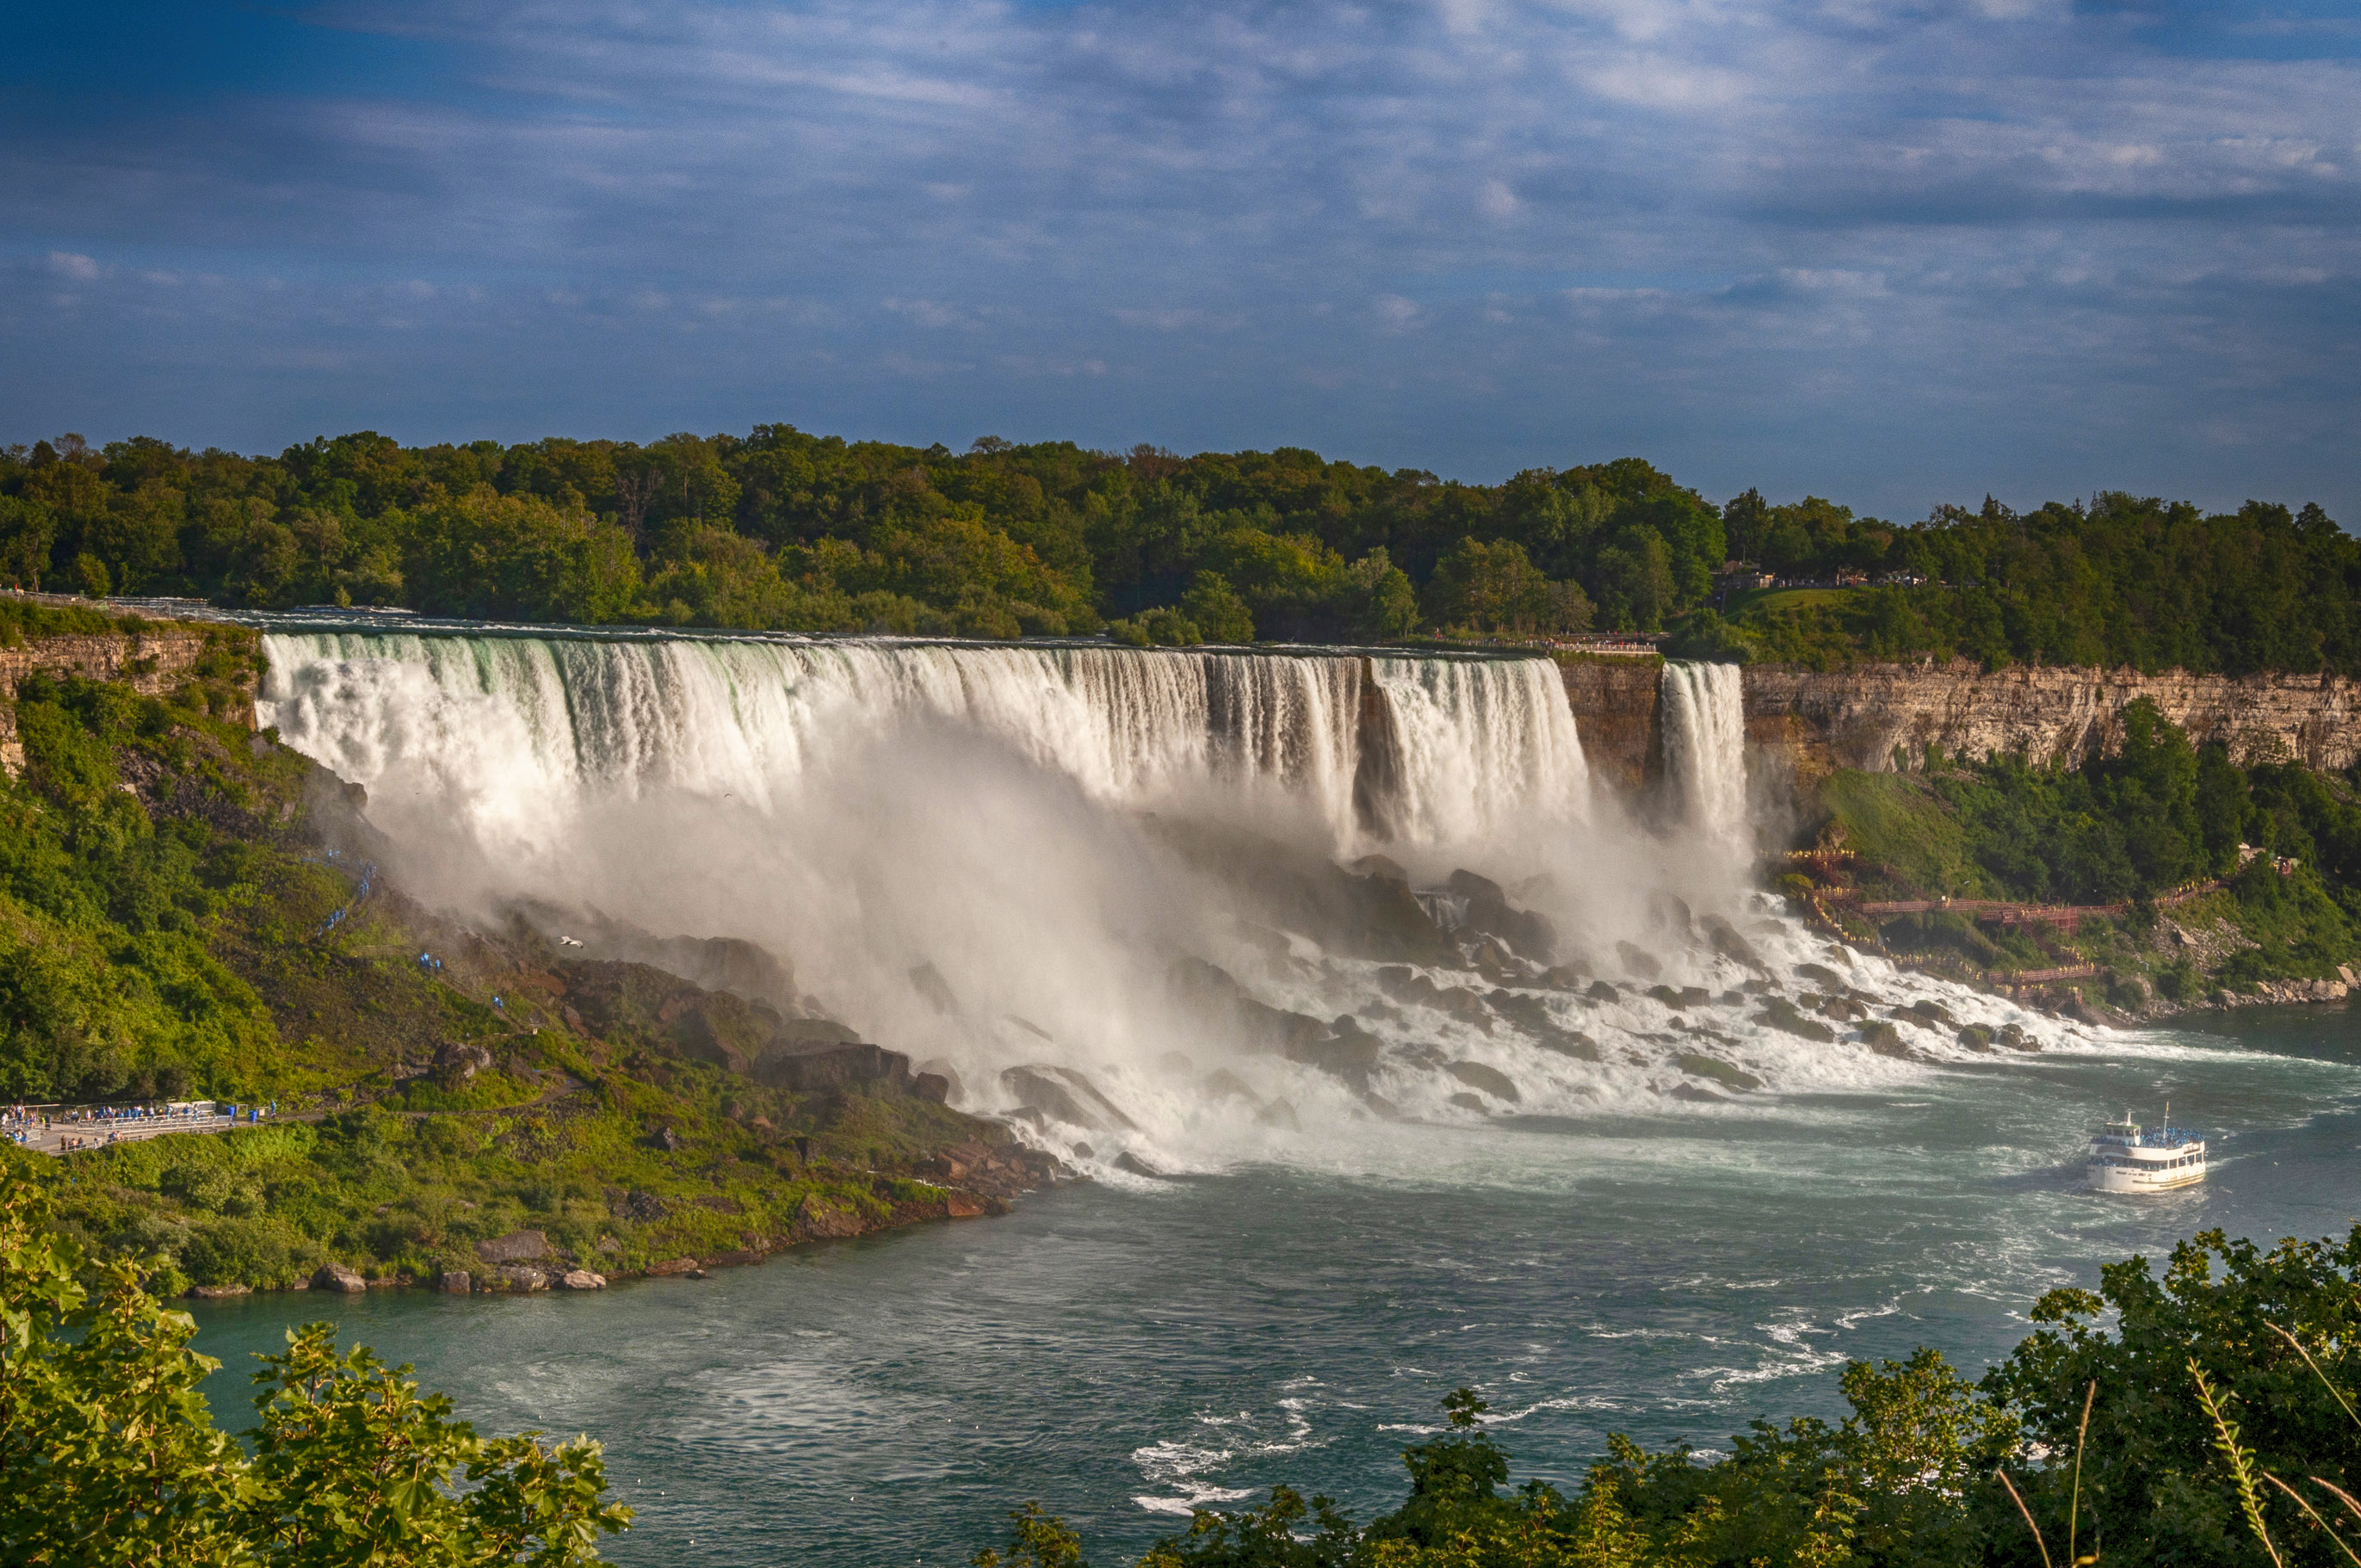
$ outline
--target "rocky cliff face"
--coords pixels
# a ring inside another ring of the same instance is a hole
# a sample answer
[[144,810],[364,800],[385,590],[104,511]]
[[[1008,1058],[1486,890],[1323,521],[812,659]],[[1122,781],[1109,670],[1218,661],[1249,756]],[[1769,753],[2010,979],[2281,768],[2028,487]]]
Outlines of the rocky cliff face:
[[2200,743],[2221,740],[2241,764],[2272,759],[2301,762],[2315,769],[2343,769],[2361,759],[2361,685],[2341,676],[2270,674],[2238,677],[2070,668],[2012,668],[1988,673],[1970,661],[1947,664],[1877,664],[1826,673],[1777,665],[1749,666],[1744,674],[1744,697],[1749,743],[1783,758],[1805,784],[1839,768],[1881,771],[1918,769],[1930,744],[1969,757],[2022,752],[2037,761],[2070,760],[2111,749],[2118,740],[2122,709],[2146,696]]
[[1655,657],[1593,657],[1562,661],[1562,674],[1585,754],[1593,774],[1629,795],[1653,789],[1662,778],[1664,766],[1661,718],[1662,661]]
[[[0,646],[0,770],[13,776],[21,772],[24,753],[16,732],[14,697],[18,683],[36,672],[125,682],[144,696],[162,696],[186,680],[209,648],[227,641],[243,652],[253,642],[253,634],[238,628],[158,621],[143,630],[116,634],[63,634],[28,637],[16,646]],[[250,707],[245,719],[251,723]]]

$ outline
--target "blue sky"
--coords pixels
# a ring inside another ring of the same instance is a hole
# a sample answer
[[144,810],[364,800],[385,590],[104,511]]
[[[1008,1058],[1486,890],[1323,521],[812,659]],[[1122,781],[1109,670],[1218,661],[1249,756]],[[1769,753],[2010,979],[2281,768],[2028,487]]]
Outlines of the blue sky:
[[610,0],[262,5],[99,3],[12,11],[0,94],[0,442],[70,431],[258,450],[365,426],[412,441],[741,430],[757,422],[960,446],[979,434],[1197,449],[1287,444],[1469,479],[1638,453],[1719,499],[1753,484],[1778,499],[1813,492],[1899,520],[1990,491],[2018,506],[2118,488],[2206,501],[2315,499],[2361,526],[2361,8],[2175,0],[1565,0],[1561,3],[787,4]]

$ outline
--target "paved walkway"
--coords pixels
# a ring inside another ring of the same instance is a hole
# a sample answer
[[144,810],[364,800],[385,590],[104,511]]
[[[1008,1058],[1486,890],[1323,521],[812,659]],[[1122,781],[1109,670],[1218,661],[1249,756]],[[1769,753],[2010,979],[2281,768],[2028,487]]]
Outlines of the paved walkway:
[[[29,1129],[21,1129],[13,1122],[5,1124],[5,1134],[11,1146],[54,1156],[82,1149],[185,1133],[218,1133],[250,1124],[242,1118],[234,1121],[229,1116],[192,1114],[130,1119],[109,1122],[54,1122],[46,1130],[37,1124]],[[17,1142],[16,1134],[26,1131],[24,1141]]]

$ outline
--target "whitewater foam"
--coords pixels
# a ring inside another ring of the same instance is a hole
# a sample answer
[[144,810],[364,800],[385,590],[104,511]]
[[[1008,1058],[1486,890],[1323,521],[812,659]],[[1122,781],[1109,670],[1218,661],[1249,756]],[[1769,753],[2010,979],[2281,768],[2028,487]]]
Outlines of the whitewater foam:
[[[1029,1115],[1033,1137],[1107,1176],[1126,1150],[1175,1173],[1268,1159],[1330,1168],[1387,1168],[1383,1119],[1473,1127],[1506,1115],[1764,1117],[1794,1096],[1909,1084],[1973,1054],[1947,1031],[1903,1020],[1906,1059],[1780,1028],[1760,998],[1800,992],[1799,964],[1839,970],[1841,991],[1879,1007],[1936,1000],[1957,1023],[2043,1028],[2019,1008],[1835,947],[1746,885],[1750,852],[1737,672],[1725,666],[1666,665],[1664,744],[1683,819],[1648,831],[1593,787],[1555,665],[1551,661],[686,637],[622,639],[323,631],[270,634],[258,719],[367,795],[408,885],[485,918],[522,906],[589,909],[659,933],[743,938],[790,960],[807,1003],[901,1050],[953,1063],[973,1109]],[[1172,998],[1167,974],[1177,959],[1213,963],[1254,1003],[1373,1053],[1344,1071],[1315,1050],[1263,1048]],[[1027,1063],[1081,1075],[1129,1127],[1064,1123],[1002,1078]],[[1442,927],[1390,959],[1369,946],[1400,876]]]

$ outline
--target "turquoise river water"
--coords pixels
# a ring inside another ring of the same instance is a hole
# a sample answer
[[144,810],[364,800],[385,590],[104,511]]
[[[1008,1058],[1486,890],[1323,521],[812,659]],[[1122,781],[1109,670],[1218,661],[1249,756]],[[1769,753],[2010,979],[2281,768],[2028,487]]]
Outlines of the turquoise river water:
[[[2094,1047],[1927,1070],[1913,1083],[1716,1113],[1372,1129],[1366,1146],[1323,1142],[1307,1161],[1151,1185],[1084,1184],[1027,1200],[1014,1215],[802,1250],[763,1266],[568,1298],[274,1295],[203,1308],[199,1346],[227,1363],[206,1389],[226,1425],[246,1425],[249,1354],[278,1345],[286,1326],[324,1314],[445,1391],[483,1429],[595,1433],[640,1524],[609,1551],[626,1564],[844,1564],[963,1563],[1011,1505],[1034,1497],[1083,1527],[1099,1562],[1130,1558],[1200,1501],[1222,1501],[1285,1480],[1367,1515],[1400,1497],[1399,1449],[1433,1423],[1440,1395],[1465,1382],[1486,1394],[1520,1472],[1571,1483],[1610,1431],[1713,1449],[1752,1417],[1837,1412],[1842,1363],[1934,1343],[1971,1372],[2008,1351],[2039,1291],[2096,1279],[2099,1264],[2212,1227],[2258,1238],[2344,1233],[2361,1201],[2361,1015],[2328,1010],[2244,1014],[2175,1032],[2109,1034]],[[2213,1177],[2202,1190],[2146,1199],[2100,1197],[2082,1189],[2082,1136],[2105,1112],[2155,1114],[2169,1096],[2175,1118],[2215,1134]]]

